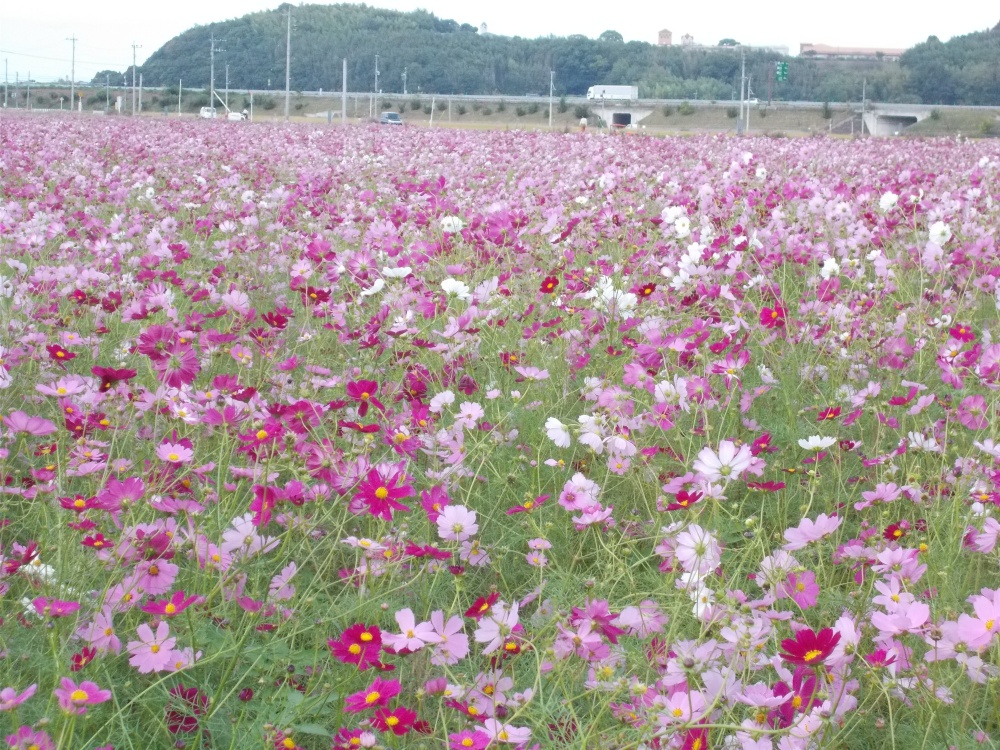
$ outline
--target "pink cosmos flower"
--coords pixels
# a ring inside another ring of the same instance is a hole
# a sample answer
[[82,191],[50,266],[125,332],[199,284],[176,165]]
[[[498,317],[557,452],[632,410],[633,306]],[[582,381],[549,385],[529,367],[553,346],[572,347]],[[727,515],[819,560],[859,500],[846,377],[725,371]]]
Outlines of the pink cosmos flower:
[[497,720],[492,718],[487,718],[483,725],[483,731],[488,735],[491,740],[499,743],[520,745],[528,742],[531,736],[531,732],[530,728],[524,727],[516,727],[510,724],[504,724]]
[[824,514],[820,514],[815,521],[803,517],[798,527],[789,529],[784,532],[784,537],[788,542],[781,548],[787,551],[795,551],[834,532],[841,525],[843,518],[836,516],[828,516]]
[[491,737],[483,732],[476,730],[465,730],[459,733],[449,735],[449,750],[485,750],[491,741]]
[[34,436],[44,436],[56,432],[57,428],[55,424],[45,418],[29,416],[24,411],[15,411],[6,416],[2,417],[2,421],[8,427],[12,434],[23,433]]
[[68,678],[64,677],[60,680],[61,687],[57,688],[54,692],[63,711],[73,714],[85,714],[89,705],[94,705],[108,701],[112,694],[110,690],[101,690],[98,685],[90,681],[84,681],[78,685]]
[[127,648],[131,655],[129,663],[136,668],[142,674],[166,670],[171,661],[176,639],[169,636],[169,625],[164,620],[158,624],[155,636],[148,624],[142,624],[138,627],[137,632],[140,640],[128,642]]
[[397,652],[403,650],[416,651],[428,644],[440,640],[439,636],[435,635],[432,625],[427,622],[417,624],[412,609],[406,608],[395,612],[395,618],[401,630],[401,635],[383,633],[383,643]]
[[508,606],[503,601],[497,601],[492,607],[488,615],[480,619],[479,626],[474,634],[474,638],[477,643],[487,643],[482,653],[486,656],[500,647],[518,623],[518,616],[519,604],[515,602]]
[[0,690],[0,711],[9,711],[22,704],[34,695],[37,690],[37,684],[33,684],[20,693],[17,693],[15,689],[11,687],[7,687]]
[[818,596],[820,589],[816,581],[815,574],[808,570],[801,573],[791,573],[781,591],[782,595],[790,598],[800,607],[804,609],[814,606],[818,600]]
[[27,724],[19,728],[16,733],[9,735],[5,738],[10,750],[55,750],[55,746],[50,737],[44,730],[35,730]]
[[38,597],[32,601],[32,605],[39,616],[56,618],[68,616],[76,612],[81,608],[79,602],[64,601],[43,597]]
[[724,440],[720,443],[718,453],[706,446],[699,452],[697,460],[693,464],[692,468],[709,482],[737,480],[753,464],[753,457],[750,447],[744,444],[738,448],[732,441]]
[[402,469],[395,470],[388,476],[384,476],[378,469],[374,468],[369,470],[365,478],[358,487],[356,493],[352,499],[352,506],[356,504],[363,504],[367,506],[370,514],[388,521],[392,520],[392,510],[409,511],[409,507],[398,502],[399,499],[412,496],[414,491]]
[[80,627],[76,632],[77,636],[88,642],[92,647],[100,651],[109,651],[116,654],[121,652],[121,643],[115,634],[113,628],[113,612],[111,606],[105,605],[100,612],[96,615],[93,623]]
[[692,524],[676,536],[675,541],[676,545],[675,556],[685,571],[698,573],[704,575],[716,569],[721,561],[721,549],[713,534],[696,524]]
[[190,462],[194,456],[194,452],[191,447],[180,444],[165,442],[158,446],[156,450],[156,454],[159,459],[167,462],[177,464]]
[[465,541],[478,532],[477,514],[464,506],[458,505],[448,505],[441,509],[436,522],[440,539],[448,541]]

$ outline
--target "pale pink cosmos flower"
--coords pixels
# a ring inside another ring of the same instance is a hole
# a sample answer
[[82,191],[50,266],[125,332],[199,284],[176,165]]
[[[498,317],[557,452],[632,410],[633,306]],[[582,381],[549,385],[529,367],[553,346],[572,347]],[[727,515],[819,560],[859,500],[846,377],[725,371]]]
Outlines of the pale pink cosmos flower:
[[451,541],[465,541],[478,532],[477,513],[461,505],[447,505],[441,509],[437,519],[438,534],[442,540]]
[[396,651],[406,650],[411,651],[416,651],[428,644],[441,641],[439,635],[435,634],[432,624],[428,622],[416,623],[412,609],[406,608],[395,612],[395,619],[401,630],[401,634],[382,633],[383,643]]
[[40,417],[30,416],[22,411],[15,411],[0,419],[9,429],[11,434],[23,433],[34,436],[44,436],[54,433],[57,429],[56,425],[52,422],[46,419]]
[[33,684],[20,693],[11,687],[6,687],[0,690],[0,712],[5,711],[10,711],[23,703],[34,695],[37,690],[37,684]]
[[168,669],[173,657],[173,650],[176,642],[175,638],[169,636],[169,624],[165,621],[161,621],[158,625],[155,635],[148,624],[143,623],[138,627],[137,632],[140,640],[128,642],[127,648],[131,655],[129,662],[132,666],[136,667],[140,674],[160,671]]
[[502,601],[498,601],[492,607],[488,616],[482,618],[477,629],[474,633],[474,638],[477,643],[483,643],[487,644],[482,653],[488,655],[500,647],[518,623],[518,615],[519,605],[516,601],[509,606]]
[[788,542],[781,548],[787,551],[793,551],[804,548],[809,544],[833,533],[841,525],[843,518],[836,516],[828,516],[824,514],[820,514],[815,521],[804,517],[798,527],[787,529],[784,533],[784,537]]
[[453,615],[445,622],[442,610],[436,610],[431,614],[430,623],[434,633],[439,638],[439,643],[433,643],[431,662],[436,665],[440,666],[457,664],[469,654],[469,637],[463,632],[464,626],[462,618]]
[[717,541],[711,533],[697,524],[691,524],[677,535],[675,539],[675,556],[685,571],[694,572],[703,575],[707,574],[716,569],[721,561],[721,549]]
[[516,727],[510,724],[504,724],[497,720],[492,718],[487,718],[483,725],[483,729],[489,736],[491,740],[499,743],[521,745],[527,743],[531,737],[531,732],[530,728],[524,727]]
[[702,475],[707,481],[712,482],[736,480],[750,467],[753,461],[753,457],[750,447],[744,444],[738,448],[733,441],[724,440],[720,443],[718,452],[707,446],[700,451],[692,467],[694,471]]
[[114,633],[113,624],[113,612],[111,606],[105,605],[95,617],[94,621],[81,627],[76,631],[76,635],[81,638],[98,651],[107,651],[117,654],[121,652],[122,643]]

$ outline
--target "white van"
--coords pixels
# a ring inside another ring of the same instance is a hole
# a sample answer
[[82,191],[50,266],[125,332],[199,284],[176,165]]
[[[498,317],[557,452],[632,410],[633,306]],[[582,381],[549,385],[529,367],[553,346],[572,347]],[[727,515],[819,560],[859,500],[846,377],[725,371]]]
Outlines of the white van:
[[200,117],[207,119],[212,119],[216,118],[216,109],[213,107],[209,107],[208,106],[200,108]]
[[227,115],[227,121],[243,121],[245,118],[243,114],[239,112],[234,111],[230,111]]

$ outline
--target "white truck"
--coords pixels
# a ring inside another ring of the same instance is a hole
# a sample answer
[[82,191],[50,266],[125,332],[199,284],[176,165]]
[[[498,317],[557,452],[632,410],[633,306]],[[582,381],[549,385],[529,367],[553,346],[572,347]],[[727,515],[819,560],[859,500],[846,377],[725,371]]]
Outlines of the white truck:
[[610,85],[597,85],[589,88],[587,92],[587,96],[588,100],[623,101],[633,101],[638,100],[638,86]]

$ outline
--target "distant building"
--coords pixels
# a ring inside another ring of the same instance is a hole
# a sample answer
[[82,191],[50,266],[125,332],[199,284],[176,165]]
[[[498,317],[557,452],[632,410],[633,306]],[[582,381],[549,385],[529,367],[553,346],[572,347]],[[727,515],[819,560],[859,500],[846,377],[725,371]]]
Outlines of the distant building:
[[753,49],[769,51],[784,56],[788,56],[790,51],[789,47],[786,45],[751,45]]
[[898,60],[905,50],[893,48],[872,48],[840,47],[821,44],[801,43],[799,55],[819,59],[856,59],[861,60],[865,59]]
[[672,46],[672,31],[665,29],[659,31],[658,36],[658,46]]
[[484,22],[480,24],[479,30],[479,34],[482,35],[487,35],[488,33],[488,29],[487,24]]
[[681,38],[681,44],[684,46],[694,46],[695,42],[693,36],[689,34],[684,34]]

